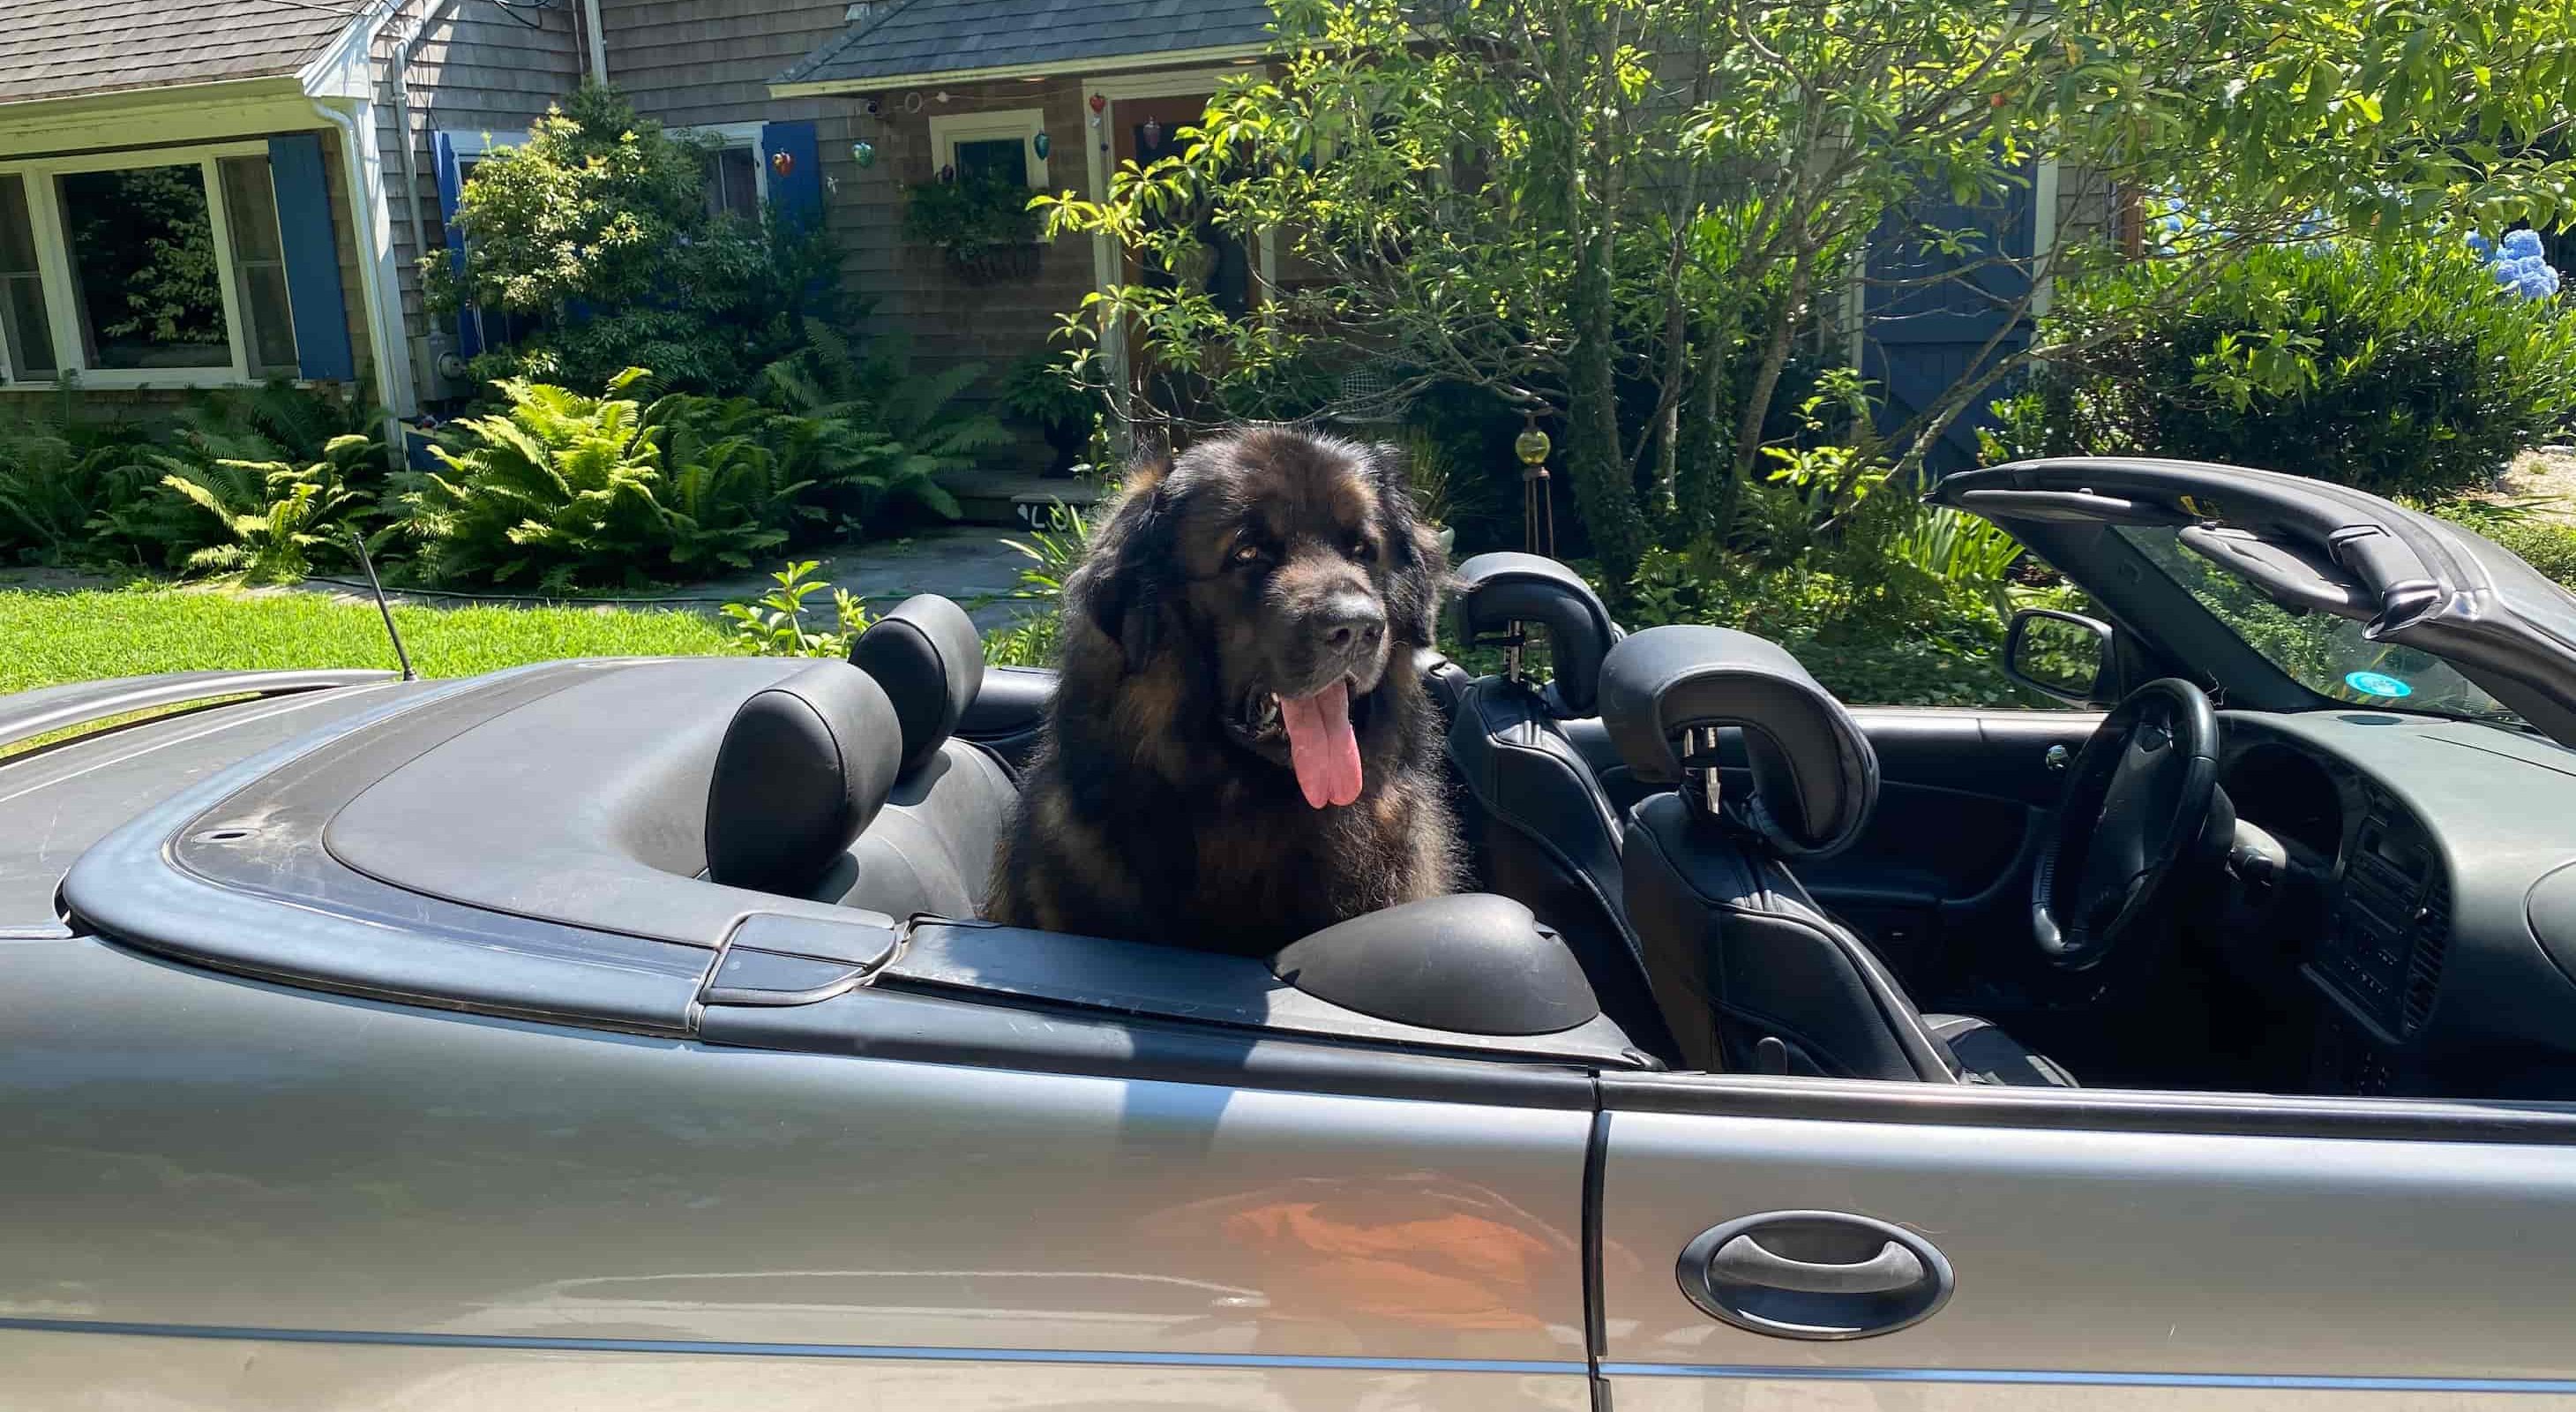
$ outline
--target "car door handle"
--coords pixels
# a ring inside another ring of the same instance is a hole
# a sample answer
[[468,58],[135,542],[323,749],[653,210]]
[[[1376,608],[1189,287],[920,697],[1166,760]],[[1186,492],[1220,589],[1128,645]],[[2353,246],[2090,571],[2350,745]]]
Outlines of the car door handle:
[[1739,1234],[1721,1246],[1710,1260],[1711,1279],[1786,1291],[1815,1294],[1877,1295],[1900,1292],[1924,1283],[1927,1273],[1922,1261],[1912,1251],[1892,1240],[1885,1242],[1877,1255],[1857,1263],[1826,1263],[1801,1260],[1774,1253],[1760,1245],[1751,1234]]
[[1776,1211],[1740,1218],[1702,1232],[1685,1247],[1676,1269],[1683,1293],[1704,1312],[1740,1328],[1776,1337],[1828,1340],[1854,1339],[1892,1332],[1928,1318],[1948,1300],[1955,1279],[1948,1261],[1920,1235],[1874,1218],[1830,1211]]

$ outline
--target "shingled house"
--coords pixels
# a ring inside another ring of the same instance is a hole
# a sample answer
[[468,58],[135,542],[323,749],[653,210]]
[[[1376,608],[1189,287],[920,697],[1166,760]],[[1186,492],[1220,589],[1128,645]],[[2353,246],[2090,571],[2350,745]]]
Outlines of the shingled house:
[[[462,394],[455,374],[483,340],[476,318],[431,319],[420,300],[418,253],[452,245],[446,220],[472,167],[589,76],[617,85],[646,115],[717,140],[707,199],[744,210],[761,201],[816,203],[843,252],[846,278],[931,361],[1000,360],[1044,344],[1056,318],[1116,271],[1116,251],[1064,241],[1010,279],[965,276],[899,236],[905,187],[961,163],[1014,168],[1030,186],[1097,188],[1109,166],[1167,140],[1223,77],[1259,61],[1269,16],[1261,0],[915,0],[883,7],[822,0],[0,0],[0,392],[47,392],[72,379],[89,389],[159,390],[254,382],[282,374],[313,382],[363,382],[398,415]],[[138,281],[154,248],[175,245],[210,256],[189,278]]]

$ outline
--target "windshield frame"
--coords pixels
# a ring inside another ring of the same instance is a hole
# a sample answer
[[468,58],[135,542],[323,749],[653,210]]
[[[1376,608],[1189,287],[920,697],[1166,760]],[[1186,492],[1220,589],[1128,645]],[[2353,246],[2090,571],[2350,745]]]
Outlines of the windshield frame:
[[[2205,616],[2211,627],[2227,636],[2312,700],[2311,709],[2368,710],[2493,726],[2510,732],[2546,737],[2538,726],[2498,698],[2467,669],[2421,647],[2366,637],[2364,621],[2317,610],[2295,612],[2279,605],[2222,563],[2199,554],[2171,527],[2109,524],[2106,534]],[[2395,694],[2365,692],[2361,681],[2374,677],[2405,689]],[[2296,660],[2301,652],[2342,660]],[[2265,619],[2251,632],[2248,617]]]

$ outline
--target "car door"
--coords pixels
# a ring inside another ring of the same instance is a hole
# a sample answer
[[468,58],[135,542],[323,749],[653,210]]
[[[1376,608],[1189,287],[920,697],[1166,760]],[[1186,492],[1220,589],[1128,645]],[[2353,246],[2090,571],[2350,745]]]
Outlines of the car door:
[[2115,1409],[2576,1407],[2576,1341],[2566,1337],[2567,1277],[2576,1255],[2576,1110],[2470,1104],[1956,1088],[1754,1077],[1647,1076],[1605,1078],[1600,1198],[1602,1377],[1617,1409]]
[[1559,1409],[1588,1406],[1581,1207],[1593,1088],[1586,1074],[1270,1043],[1244,1032],[1199,1044],[1122,1025],[862,990],[802,1005],[795,957],[732,968],[698,1038],[626,1034],[326,995],[166,962],[85,935],[0,942],[0,1406],[471,1411],[514,1407]]
[[1882,778],[1878,804],[1861,839],[1835,855],[1801,864],[1800,878],[1818,900],[1861,932],[1913,988],[1930,995],[1948,992],[1960,978],[2010,976],[2024,957],[2031,875],[2065,784],[2064,767],[2103,718],[2084,711],[1862,707],[1854,711],[1875,752]]

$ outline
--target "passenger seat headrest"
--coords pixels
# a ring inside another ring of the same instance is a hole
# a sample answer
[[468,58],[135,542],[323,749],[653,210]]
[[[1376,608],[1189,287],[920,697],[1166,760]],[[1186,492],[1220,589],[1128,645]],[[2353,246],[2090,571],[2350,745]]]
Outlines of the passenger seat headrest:
[[938,752],[980,690],[984,668],[980,636],[964,609],[945,597],[924,594],[907,599],[866,630],[852,648],[849,661],[875,679],[892,702],[901,724],[903,773],[907,774]]
[[1552,558],[1520,552],[1495,552],[1472,557],[1456,570],[1461,586],[1456,602],[1458,635],[1463,644],[1506,631],[1512,622],[1533,623],[1545,629],[1554,665],[1554,687],[1566,716],[1593,715],[1603,658],[1623,636],[1601,599],[1577,573]]
[[737,709],[720,744],[709,788],[704,835],[709,879],[718,884],[799,897],[878,814],[893,787],[901,760],[902,733],[894,707],[875,678],[842,662],[828,660],[755,693]]
[[1649,784],[1679,784],[1685,767],[1674,742],[1692,727],[1740,727],[1754,783],[1753,799],[1722,796],[1728,816],[1752,829],[1786,856],[1834,852],[1859,836],[1875,804],[1879,773],[1873,749],[1850,713],[1783,647],[1751,634],[1708,626],[1665,626],[1629,636],[1609,653],[1602,672],[1600,702],[1603,721],[1619,755],[1638,779]]

